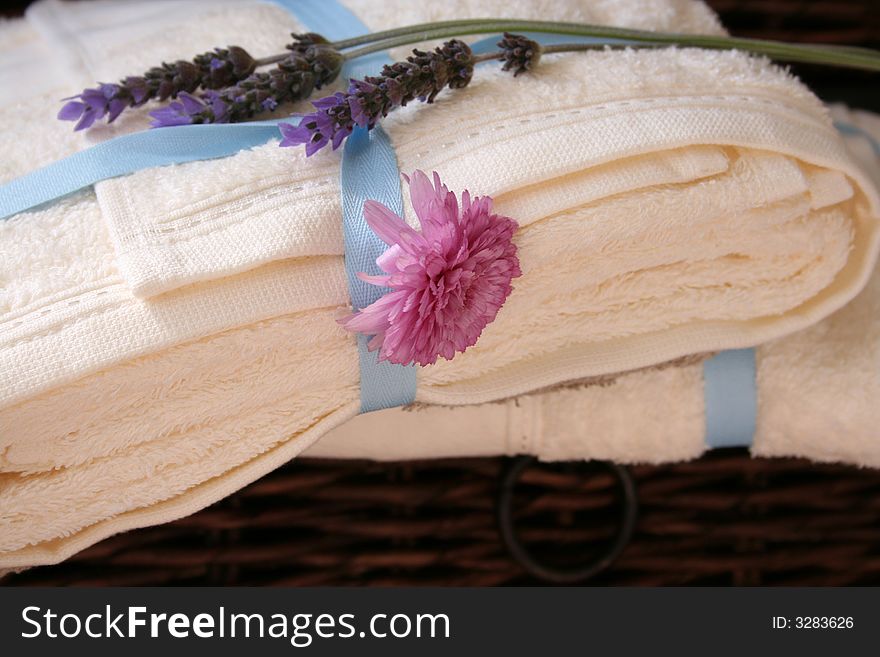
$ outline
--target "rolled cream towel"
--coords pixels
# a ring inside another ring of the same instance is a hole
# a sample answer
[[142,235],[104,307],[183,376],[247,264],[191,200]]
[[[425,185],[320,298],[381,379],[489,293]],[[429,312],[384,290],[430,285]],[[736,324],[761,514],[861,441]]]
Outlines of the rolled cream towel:
[[[451,187],[496,196],[496,209],[521,221],[517,240],[524,273],[505,307],[474,348],[452,360],[419,371],[418,401],[452,405],[496,400],[572,380],[655,365],[687,354],[750,345],[810,325],[842,305],[861,288],[876,255],[876,191],[850,158],[821,105],[800,84],[767,63],[735,53],[666,50],[546,57],[540,75],[513,79],[489,67],[467,89],[394,114],[385,122],[403,170],[437,170]],[[339,223],[338,152],[310,158],[270,144],[227,159],[141,171],[0,224],[3,286],[0,309],[0,565],[15,567],[57,561],[113,532],[180,517],[218,499],[296,455],[359,409],[355,340],[334,323],[348,307]],[[32,50],[44,41],[66,49],[67,81],[32,98],[0,98],[7,179],[100,139],[143,127],[144,113],[132,112],[115,126],[98,128],[85,138],[44,117],[54,101],[97,79],[107,80],[223,43],[240,43],[258,57],[277,51],[300,24],[272,4],[181,5],[178,14],[133,2],[124,9],[43,2],[30,12],[28,25],[9,27]],[[712,14],[695,2],[597,4],[481,3],[364,3],[353,6],[373,29],[433,18],[487,14],[579,20],[685,31],[719,31]]]
[[[330,432],[301,455],[307,457],[391,460],[531,454],[543,460],[603,459],[623,463],[663,463],[697,458],[707,450],[704,370],[699,358],[687,363],[674,363],[580,386],[521,396],[496,403],[455,407],[420,406],[415,409],[391,409],[359,416]],[[880,267],[876,268],[867,287],[846,307],[810,328],[756,348],[757,415],[752,454],[765,457],[786,456],[880,468],[880,403]],[[880,180],[880,115],[835,106],[832,113],[846,135],[847,146],[869,176]]]
[[[559,389],[476,406],[447,407],[427,406],[412,410],[390,409],[357,417],[329,433],[300,456],[305,457],[391,460],[531,454],[546,461],[592,459],[611,460],[620,463],[664,463],[698,458],[707,448],[703,366],[700,362],[629,373],[600,384]],[[853,302],[813,327],[757,348],[757,422],[751,452],[758,457],[802,457],[817,461],[880,467],[880,403],[880,270],[876,271],[869,285]]]
[[[621,463],[663,463],[697,458],[707,450],[703,366],[697,363],[626,373],[607,383],[527,395],[496,403],[459,407],[421,407],[415,410],[391,409],[359,416],[330,432],[304,453],[302,457],[390,460],[530,454],[547,461],[590,459],[612,460]],[[763,457],[802,457],[815,460],[880,468],[880,403],[880,269],[863,292],[846,307],[811,328],[756,348],[758,408],[752,455]]]

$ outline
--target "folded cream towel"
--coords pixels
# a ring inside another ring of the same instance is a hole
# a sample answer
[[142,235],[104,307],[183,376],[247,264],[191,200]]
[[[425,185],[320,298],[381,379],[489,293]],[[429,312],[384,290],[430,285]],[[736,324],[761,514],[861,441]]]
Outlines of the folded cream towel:
[[[498,210],[516,217],[523,226],[517,237],[524,273],[505,307],[472,351],[419,372],[418,401],[450,405],[496,400],[566,381],[649,366],[690,353],[750,345],[812,324],[847,302],[863,285],[877,252],[877,198],[871,182],[850,159],[820,104],[799,83],[765,62],[735,53],[671,50],[545,58],[542,74],[515,80],[487,68],[469,88],[427,106],[410,106],[385,122],[403,170],[437,169],[452,188],[496,195]],[[108,534],[185,515],[227,494],[290,458],[358,411],[358,375],[355,342],[334,323],[347,303],[339,224],[338,153],[305,158],[271,144],[227,159],[138,172],[0,224],[0,378],[0,565],[23,566],[56,561]],[[82,69],[78,87],[223,43],[240,43],[258,56],[278,51],[297,22],[273,5],[242,3],[203,4],[178,15],[131,2],[136,30],[106,5],[41,3],[30,14],[31,26],[69,50],[68,66]],[[355,7],[372,28],[441,17],[483,14],[535,16],[691,31],[718,31],[713,16],[698,3],[632,1],[592,5],[523,3],[362,3]],[[49,101],[77,90],[53,86],[35,98],[0,100],[7,160],[0,166],[7,179],[84,145],[66,126],[41,120]],[[100,139],[144,126],[135,111],[117,126],[96,129],[88,138]],[[11,29],[33,49],[41,37],[19,25]],[[536,99],[553,97],[554,107],[536,106]]]
[[[421,407],[412,411],[393,409],[360,416],[330,432],[302,456],[388,460],[531,454],[545,460],[603,459],[624,463],[665,463],[696,458],[706,450],[702,364],[696,363],[623,374],[609,383],[522,396],[497,403],[460,407]],[[852,303],[813,327],[757,348],[758,413],[752,455],[798,457],[880,468],[880,404],[880,268],[866,288]]]
[[[415,410],[393,409],[359,416],[332,431],[305,452],[302,456],[386,460],[531,454],[545,460],[603,459],[624,463],[661,463],[697,458],[707,449],[702,364],[694,362],[625,374],[600,384],[521,396],[498,403],[458,407],[423,406]],[[760,346],[756,349],[758,409],[752,453],[757,456],[790,456],[880,468],[880,404],[880,267],[876,268],[867,288],[843,309],[807,330]],[[832,115],[846,126],[857,128],[846,133],[847,146],[869,175],[880,180],[880,116],[836,106]]]

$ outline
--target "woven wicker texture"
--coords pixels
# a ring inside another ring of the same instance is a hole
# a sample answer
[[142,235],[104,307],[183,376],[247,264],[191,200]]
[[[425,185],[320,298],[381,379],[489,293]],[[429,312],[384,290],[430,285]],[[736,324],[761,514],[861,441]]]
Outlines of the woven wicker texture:
[[[273,584],[278,585],[487,585],[535,583],[510,556],[499,538],[495,505],[504,459],[473,459],[395,464],[303,461],[291,463],[219,504],[178,522],[115,536],[58,566],[34,569],[9,578],[11,585]],[[633,539],[610,569],[591,581],[596,584],[643,585],[675,584],[808,585],[880,584],[880,472],[786,460],[751,460],[744,450],[723,450],[689,464],[630,468],[638,489],[640,513]],[[522,540],[548,561],[583,561],[595,545],[607,540],[616,526],[619,509],[609,475],[566,472],[566,466],[536,466],[524,471],[515,496],[516,521]]]
[[872,0],[705,0],[721,16],[724,23],[732,33],[743,36],[791,41],[805,41],[825,43],[845,43],[865,45],[880,38],[880,5]]

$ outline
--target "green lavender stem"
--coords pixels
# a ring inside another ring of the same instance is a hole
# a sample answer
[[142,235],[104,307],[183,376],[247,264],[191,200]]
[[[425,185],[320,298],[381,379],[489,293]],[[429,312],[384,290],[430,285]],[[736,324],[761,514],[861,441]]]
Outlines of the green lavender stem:
[[653,32],[613,27],[561,22],[483,19],[471,19],[421,24],[374,33],[335,42],[332,46],[341,49],[363,46],[345,53],[346,58],[350,59],[399,46],[408,45],[424,41],[469,35],[507,32],[535,32],[633,41],[648,44],[727,50],[740,50],[767,56],[778,61],[809,63],[880,71],[880,52],[871,49],[823,45],[796,44],[747,38]]
[[[543,46],[541,52],[545,54],[612,49],[637,48],[654,48],[663,47],[663,44],[649,44],[647,43],[634,45],[620,44],[593,44],[571,43],[569,44],[558,44]],[[474,63],[478,63],[502,59],[504,55],[504,51],[495,51],[474,56]]]

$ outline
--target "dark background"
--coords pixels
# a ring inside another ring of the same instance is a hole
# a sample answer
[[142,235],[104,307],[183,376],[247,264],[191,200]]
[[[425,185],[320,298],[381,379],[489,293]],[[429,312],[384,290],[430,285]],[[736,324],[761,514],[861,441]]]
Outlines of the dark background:
[[[60,565],[35,569],[6,578],[9,585],[273,584],[278,585],[483,585],[539,583],[510,555],[499,535],[496,506],[500,477],[511,462],[505,459],[467,459],[391,464],[297,460],[208,509],[174,523],[123,534],[100,543]],[[744,449],[719,450],[698,461],[667,466],[629,468],[637,487],[640,510],[635,532],[618,559],[589,583],[615,585],[707,584],[726,585],[880,585],[880,472],[787,459],[752,460]],[[584,472],[580,465],[532,466],[525,471],[514,497],[515,519],[521,539],[546,563],[568,565],[589,561],[617,529],[621,502],[608,475]],[[880,48],[880,0],[708,0],[733,35]],[[822,99],[880,111],[877,74],[800,65],[791,67]],[[19,15],[28,2],[5,2],[0,13]]]

